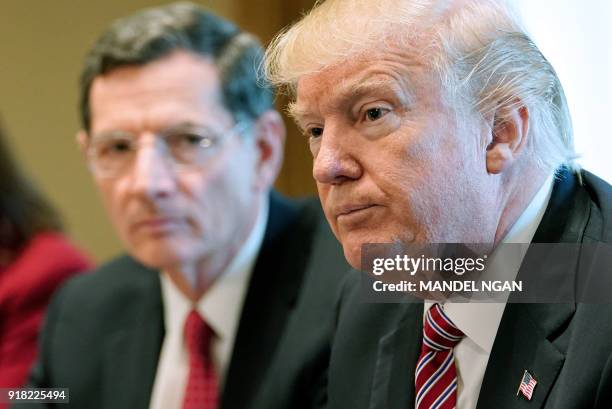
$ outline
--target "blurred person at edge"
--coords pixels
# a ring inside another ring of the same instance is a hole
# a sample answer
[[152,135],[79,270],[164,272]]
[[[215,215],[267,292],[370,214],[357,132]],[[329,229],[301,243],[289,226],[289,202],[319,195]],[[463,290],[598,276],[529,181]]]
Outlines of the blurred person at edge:
[[[324,212],[351,265],[359,270],[363,243],[483,243],[494,249],[500,243],[573,243],[578,250],[586,242],[608,250],[612,237],[612,186],[576,165],[571,122],[564,93],[555,71],[523,29],[510,4],[500,0],[327,0],[318,4],[300,20],[277,37],[267,51],[266,70],[271,82],[288,90],[295,99],[289,109],[309,141],[314,160],[313,170]],[[363,302],[360,274],[350,275],[343,289],[329,367],[329,405],[330,409],[401,408],[565,408],[612,408],[612,304],[567,299],[565,303],[458,303],[415,299],[413,303],[370,304]],[[575,272],[551,268],[545,272],[543,287],[574,289]],[[597,287],[609,281],[610,270],[592,269],[589,283]],[[503,267],[520,276],[520,259],[513,266],[505,260]],[[567,266],[578,266],[578,253],[567,260]]]
[[[12,156],[3,129],[0,128],[0,388],[21,387],[25,383],[28,371],[36,357],[38,335],[45,311],[52,295],[56,289],[64,280],[91,267],[88,258],[71,244],[63,234],[58,214],[24,174]],[[6,404],[0,402],[0,408],[5,408]]]
[[129,255],[119,257],[61,288],[50,309],[41,342],[42,355],[32,371],[31,386],[70,388],[70,408],[103,408],[250,408],[269,374],[287,366],[291,372],[273,386],[279,392],[300,388],[311,367],[325,364],[328,360],[336,287],[348,267],[315,198],[291,201],[270,190],[282,162],[285,130],[280,114],[274,109],[272,89],[258,82],[257,69],[264,51],[252,35],[191,3],[176,3],[140,11],[117,21],[99,38],[86,58],[81,80],[83,129],[77,136],[112,222]]

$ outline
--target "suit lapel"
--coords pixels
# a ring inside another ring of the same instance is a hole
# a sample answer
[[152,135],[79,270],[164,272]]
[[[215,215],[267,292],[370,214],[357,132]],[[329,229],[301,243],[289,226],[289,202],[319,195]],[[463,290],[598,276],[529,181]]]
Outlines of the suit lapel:
[[299,216],[298,209],[273,193],[270,200],[270,211],[265,235],[251,279],[243,307],[234,347],[224,386],[221,408],[226,409],[247,407],[265,375],[296,300],[307,264],[313,227],[311,221]]
[[[484,377],[478,401],[477,409],[496,408],[542,408],[561,368],[565,359],[565,351],[554,342],[568,325],[575,311],[575,303],[543,304],[519,304],[510,302],[506,306],[496,337]],[[581,243],[590,214],[589,199],[575,176],[563,169],[554,187],[548,207],[533,239],[533,243]],[[549,284],[561,289],[574,288],[575,276],[567,273],[566,267],[557,270],[548,270],[546,276]],[[531,400],[516,394],[525,371],[529,372],[537,382]],[[517,279],[533,280],[535,277],[525,277],[520,270]],[[568,260],[569,265],[578,265],[578,252],[573,260]]]
[[400,305],[407,308],[397,328],[381,337],[379,342],[374,374],[372,384],[372,390],[369,409],[406,408],[413,406],[415,390],[414,381],[414,372],[420,351],[422,340],[422,328],[423,306],[422,302]]
[[123,409],[144,409],[148,408],[159,355],[159,343],[148,340],[161,339],[159,327],[150,322],[145,322],[132,329],[121,331],[109,336],[105,344],[105,352],[104,356],[105,362],[104,374],[106,390],[104,396],[108,397],[109,402],[105,402],[104,408]]
[[[574,311],[574,304],[508,304],[504,313],[502,324],[499,328],[485,374],[478,401],[477,409],[485,409],[493,407],[497,409],[514,408],[541,408],[563,364],[565,357],[564,352],[557,349],[549,339],[560,328],[570,319]],[[525,369],[536,379],[537,383],[530,401],[516,393],[521,382]]]
[[116,317],[115,331],[110,332],[103,341],[103,380],[101,385],[104,389],[103,395],[109,399],[100,406],[111,409],[148,409],[163,336],[163,312],[158,272],[149,270],[136,263],[126,267],[126,275],[130,276],[130,285],[134,285],[123,300],[122,312],[121,316]]

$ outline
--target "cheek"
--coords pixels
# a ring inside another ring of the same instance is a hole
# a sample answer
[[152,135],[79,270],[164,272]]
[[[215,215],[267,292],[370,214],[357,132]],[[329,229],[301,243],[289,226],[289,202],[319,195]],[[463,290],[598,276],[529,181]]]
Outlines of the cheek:
[[[192,217],[193,228],[200,234],[211,234],[212,229],[222,231],[224,226],[228,226],[232,223],[222,223],[228,215],[233,214],[238,218],[254,201],[254,190],[253,171],[248,171],[244,165],[238,166],[219,166],[208,169],[200,174],[193,174],[182,179],[182,188],[188,198],[189,213]],[[237,157],[235,163],[241,163]]]
[[219,206],[218,203],[221,200],[222,192],[220,188],[222,177],[216,172],[209,172],[203,173],[185,174],[181,179],[179,187],[181,191],[180,195],[185,199],[181,205],[184,206],[185,214],[191,227],[195,235],[200,235],[209,230],[210,220],[218,217],[217,210]]
[[327,199],[329,191],[329,185],[320,183],[316,182],[319,198],[322,206],[326,211],[325,206],[326,208]]
[[123,190],[120,180],[114,183],[106,182],[97,182],[100,196],[101,195],[103,203],[111,222],[117,231],[121,236],[125,235],[126,223],[125,219],[128,213],[125,208],[124,202],[125,194],[122,194]]
[[331,210],[328,201],[327,202],[329,191],[329,185],[327,184],[317,183],[317,187],[318,193],[322,208],[324,212],[326,218],[334,234],[338,239],[338,233],[337,228],[336,221],[331,215]]
[[411,148],[404,146],[380,156],[385,161],[379,161],[371,166],[374,171],[373,181],[383,196],[385,207],[377,228],[382,234],[384,241],[393,241],[397,240],[409,242],[429,235],[428,231],[432,220],[437,212],[439,204],[434,201],[443,195],[439,181],[434,179],[436,172],[436,163],[426,150]]

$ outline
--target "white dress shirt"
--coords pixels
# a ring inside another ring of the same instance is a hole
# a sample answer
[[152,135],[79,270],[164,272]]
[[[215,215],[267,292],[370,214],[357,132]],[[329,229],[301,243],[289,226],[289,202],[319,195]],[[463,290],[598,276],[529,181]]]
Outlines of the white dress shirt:
[[[497,332],[505,307],[505,303],[470,302],[458,303],[448,302],[443,305],[443,309],[456,326],[465,334],[465,338],[458,343],[454,349],[455,362],[458,376],[457,409],[475,409],[482,384],[485,371]],[[554,176],[550,175],[526,208],[503,239],[501,243],[530,243],[545,212],[551,195]],[[487,262],[488,268],[492,268],[496,265],[503,265],[505,271],[513,272],[513,277],[503,276],[510,280],[514,279],[518,273],[524,252],[521,257],[509,257],[502,261],[500,254],[494,251]],[[424,304],[424,313],[430,308],[434,301],[426,300]],[[521,381],[517,378],[517,385]]]
[[179,409],[182,405],[189,372],[188,352],[184,340],[184,324],[188,314],[195,307],[202,317],[214,331],[215,335],[212,342],[211,351],[221,390],[230,361],[243,304],[253,269],[262,243],[268,216],[268,202],[266,198],[262,203],[255,225],[246,241],[230,264],[195,305],[179,290],[167,274],[160,273],[164,314],[165,336],[162,345],[149,407],[151,409]]

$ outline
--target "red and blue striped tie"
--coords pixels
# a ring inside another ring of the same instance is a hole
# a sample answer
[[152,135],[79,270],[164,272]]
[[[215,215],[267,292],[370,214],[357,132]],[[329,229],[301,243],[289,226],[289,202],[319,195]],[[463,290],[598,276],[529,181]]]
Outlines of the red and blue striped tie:
[[425,318],[423,329],[423,343],[415,374],[415,384],[416,388],[415,409],[451,409],[456,407],[457,397],[457,375],[454,360],[453,348],[464,336],[463,332],[456,327],[444,312],[437,302],[428,311]]

